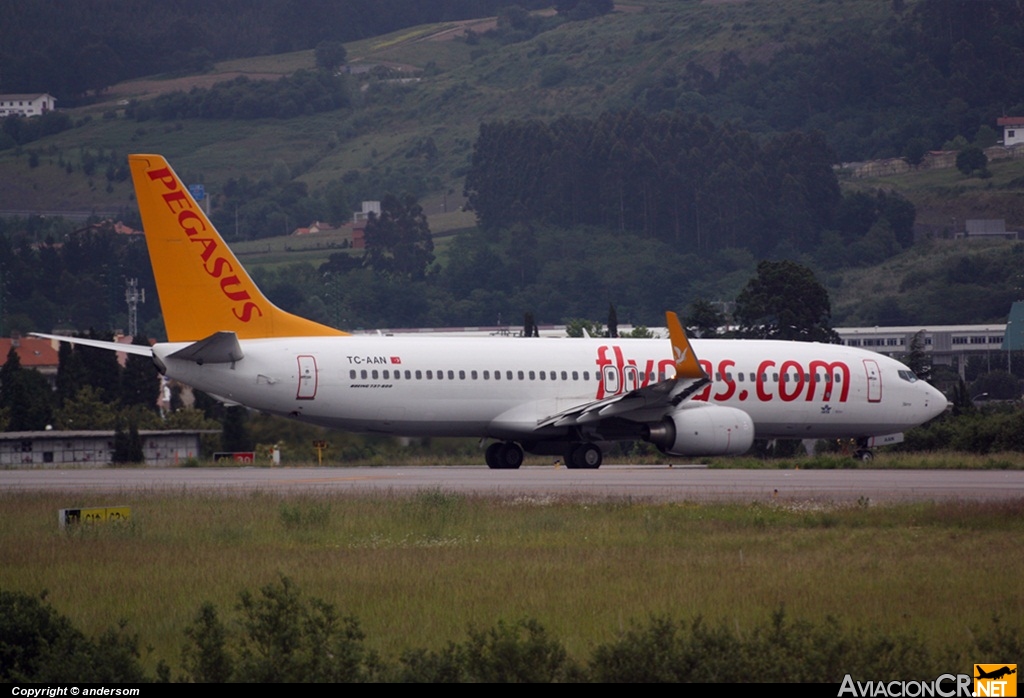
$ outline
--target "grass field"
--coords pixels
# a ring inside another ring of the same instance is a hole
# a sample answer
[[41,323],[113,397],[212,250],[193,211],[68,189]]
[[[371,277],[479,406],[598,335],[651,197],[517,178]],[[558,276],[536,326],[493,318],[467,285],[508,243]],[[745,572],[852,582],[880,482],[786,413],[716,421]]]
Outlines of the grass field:
[[[922,504],[893,507],[799,505],[703,505],[537,498],[499,499],[430,491],[407,497],[119,494],[83,500],[80,495],[0,495],[0,589],[37,593],[48,589],[48,601],[91,635],[124,620],[151,651],[146,660],[151,670],[160,657],[178,666],[184,631],[204,599],[230,614],[242,590],[256,590],[286,574],[308,595],[322,598],[360,619],[370,645],[391,661],[405,648],[437,648],[464,637],[467,629],[526,618],[537,619],[577,657],[586,657],[595,646],[657,613],[726,623],[742,634],[783,606],[791,617],[819,622],[832,615],[848,626],[916,634],[939,647],[957,647],[989,626],[994,614],[1015,622],[1024,615],[1020,581],[1024,565],[1018,549],[1024,529],[1024,504]],[[86,527],[69,533],[58,530],[55,511],[65,506],[130,504],[133,522],[121,527]]]

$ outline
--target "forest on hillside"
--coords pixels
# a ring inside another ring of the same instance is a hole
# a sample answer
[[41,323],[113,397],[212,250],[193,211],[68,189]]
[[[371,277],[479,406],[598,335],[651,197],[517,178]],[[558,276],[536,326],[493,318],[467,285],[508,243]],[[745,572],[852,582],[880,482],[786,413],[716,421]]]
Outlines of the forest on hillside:
[[47,91],[59,98],[61,106],[125,79],[168,72],[183,74],[205,71],[213,61],[310,49],[322,41],[350,41],[420,24],[493,15],[512,3],[530,9],[550,6],[550,1],[528,0],[326,0],[297,4],[288,0],[184,0],[156,3],[140,0],[105,0],[101,3],[69,3],[58,0],[0,0],[0,88],[1,93]]
[[[765,20],[760,50],[742,52],[732,47],[694,55],[680,50],[688,28],[679,24],[683,9],[661,6],[650,9],[662,28],[619,38],[614,46],[605,46],[604,63],[548,66],[539,87],[556,91],[567,85],[591,82],[609,87],[596,97],[617,108],[632,107],[648,113],[679,109],[735,124],[754,134],[778,134],[795,130],[824,132],[839,161],[864,160],[944,147],[958,138],[990,146],[998,136],[992,127],[999,116],[1024,112],[1024,76],[1017,68],[1024,58],[1024,5],[998,0],[895,0],[870,18],[855,18],[811,39],[795,39],[795,16],[776,26]],[[532,21],[525,11],[552,5],[542,0],[426,0],[345,0],[311,3],[298,13],[284,0],[151,3],[135,0],[107,0],[103,4],[70,5],[52,0],[0,0],[0,92],[49,91],[66,107],[123,79],[163,73],[187,74],[205,71],[217,60],[313,48],[323,41],[350,41],[422,23],[499,14],[499,28],[474,37],[474,57],[500,51],[507,45],[534,41],[530,54],[536,62],[559,45],[551,36],[559,21]],[[610,78],[607,71],[617,56],[637,53],[662,67],[635,74],[621,65]],[[726,41],[753,28],[740,22],[708,29]],[[204,110],[167,110],[163,118],[207,118]],[[555,2],[566,18],[576,17],[583,0]],[[589,0],[596,14],[609,8],[606,0]],[[563,107],[570,114],[574,106],[571,99]],[[847,9],[835,0],[837,14]]]
[[699,59],[688,62],[683,71],[655,71],[633,90],[639,106],[652,111],[679,106],[739,123],[752,132],[785,132],[793,129],[825,131],[840,161],[900,156],[910,147],[939,148],[956,137],[996,141],[993,126],[1000,115],[1024,113],[1024,76],[1016,67],[1024,57],[1024,5],[1000,0],[893,0],[891,16],[881,25],[863,20],[848,21],[831,34],[812,41],[787,42],[785,27],[776,38],[783,47],[766,60],[743,59],[737,51],[725,50],[715,63]]

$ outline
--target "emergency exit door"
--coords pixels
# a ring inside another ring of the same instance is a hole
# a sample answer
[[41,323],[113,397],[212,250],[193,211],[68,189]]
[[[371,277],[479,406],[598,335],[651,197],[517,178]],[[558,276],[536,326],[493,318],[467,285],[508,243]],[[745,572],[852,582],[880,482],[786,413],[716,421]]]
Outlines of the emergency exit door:
[[318,377],[315,357],[307,355],[301,355],[297,357],[299,374],[298,377],[298,386],[296,399],[305,400],[311,400],[315,398],[317,390]]
[[867,380],[867,397],[869,402],[880,402],[882,397],[882,390],[881,373],[878,365],[876,361],[871,359],[865,359],[863,362],[865,367]]

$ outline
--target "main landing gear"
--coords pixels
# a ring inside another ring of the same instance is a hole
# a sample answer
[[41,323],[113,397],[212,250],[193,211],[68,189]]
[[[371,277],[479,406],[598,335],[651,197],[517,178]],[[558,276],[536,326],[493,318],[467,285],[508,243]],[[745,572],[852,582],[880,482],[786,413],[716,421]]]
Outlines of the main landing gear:
[[565,451],[564,461],[567,468],[595,469],[599,468],[602,463],[603,457],[601,449],[596,445],[592,443],[584,443],[580,444],[570,444]]
[[[572,469],[597,469],[602,465],[603,455],[599,446],[588,442],[563,444],[564,448],[563,455],[565,466]],[[524,457],[524,449],[516,442],[494,442],[487,447],[485,453],[485,460],[490,469],[517,469],[522,465]],[[540,445],[532,443],[526,445],[532,453],[558,453],[558,449],[562,447],[557,442],[547,442]]]
[[494,469],[518,469],[522,464],[524,457],[523,449],[517,444],[513,442],[496,442],[489,445],[485,452],[485,459],[489,468]]

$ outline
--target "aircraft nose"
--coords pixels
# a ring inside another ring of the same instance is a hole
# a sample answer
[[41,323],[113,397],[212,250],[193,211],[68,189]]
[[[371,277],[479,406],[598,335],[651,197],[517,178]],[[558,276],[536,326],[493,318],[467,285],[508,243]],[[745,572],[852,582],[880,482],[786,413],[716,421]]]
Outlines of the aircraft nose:
[[946,411],[952,405],[948,400],[940,391],[929,384],[925,383],[924,385],[926,392],[924,404],[926,417],[926,421],[934,418]]

